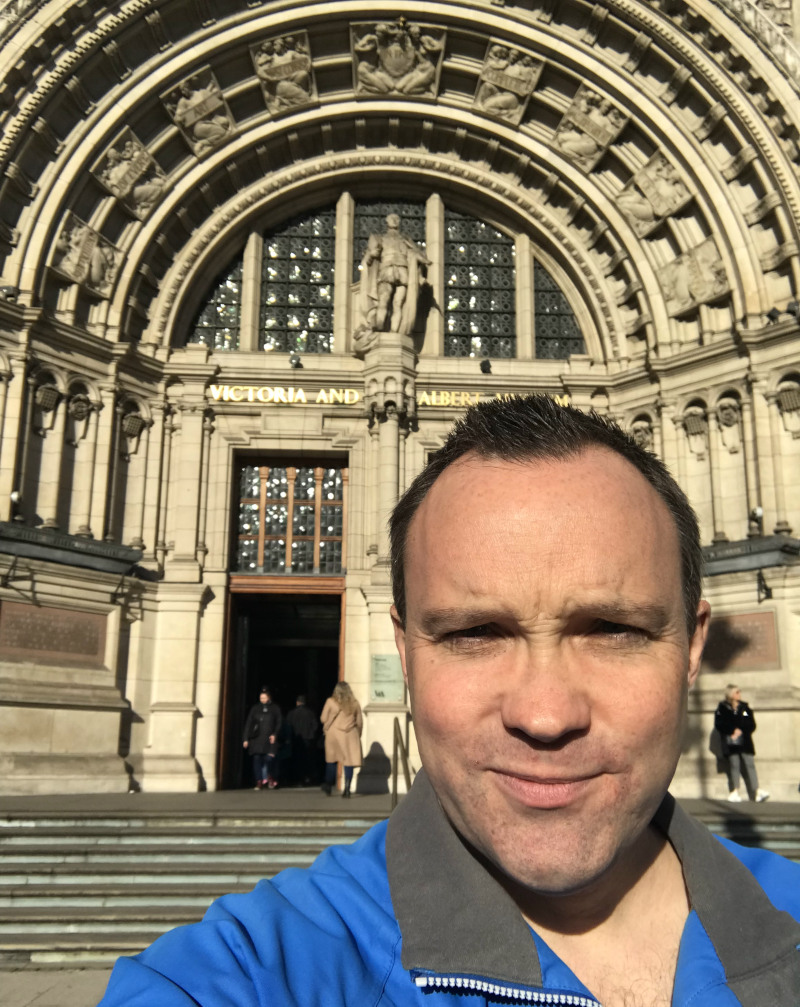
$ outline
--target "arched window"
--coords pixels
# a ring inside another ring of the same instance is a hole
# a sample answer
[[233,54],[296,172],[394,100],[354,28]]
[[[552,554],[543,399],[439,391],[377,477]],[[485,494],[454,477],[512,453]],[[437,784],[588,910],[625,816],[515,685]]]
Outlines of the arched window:
[[566,359],[572,354],[585,354],[585,344],[573,312],[565,296],[548,272],[539,262],[534,262],[534,325],[536,357],[542,359]]
[[242,286],[242,254],[219,275],[196,318],[188,339],[188,343],[202,343],[214,350],[235,350],[239,348]]

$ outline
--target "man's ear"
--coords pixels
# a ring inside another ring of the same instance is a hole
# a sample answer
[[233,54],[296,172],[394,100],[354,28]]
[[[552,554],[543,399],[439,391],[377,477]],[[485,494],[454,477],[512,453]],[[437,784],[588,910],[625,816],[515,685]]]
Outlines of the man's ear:
[[400,657],[403,674],[406,685],[408,685],[408,679],[406,663],[405,629],[395,605],[391,605],[390,614],[392,620],[396,645]]
[[710,606],[707,601],[701,600],[698,606],[694,632],[689,642],[688,682],[690,687],[694,684],[699,673],[703,650],[707,639],[710,620]]

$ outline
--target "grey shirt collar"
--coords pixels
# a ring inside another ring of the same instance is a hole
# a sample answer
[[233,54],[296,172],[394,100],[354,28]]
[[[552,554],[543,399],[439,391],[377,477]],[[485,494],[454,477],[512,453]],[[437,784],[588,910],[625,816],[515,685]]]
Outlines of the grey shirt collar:
[[[541,967],[529,927],[510,896],[477,859],[446,818],[424,770],[418,773],[410,793],[390,818],[386,843],[387,867],[393,907],[402,933],[402,964],[406,969],[428,971],[445,975],[479,975],[500,983],[531,987],[542,987]],[[749,870],[700,823],[690,817],[667,794],[653,822],[667,835],[681,862],[690,900],[720,959],[731,990],[746,1007],[797,1007],[800,984],[800,926],[788,913],[775,909]]]

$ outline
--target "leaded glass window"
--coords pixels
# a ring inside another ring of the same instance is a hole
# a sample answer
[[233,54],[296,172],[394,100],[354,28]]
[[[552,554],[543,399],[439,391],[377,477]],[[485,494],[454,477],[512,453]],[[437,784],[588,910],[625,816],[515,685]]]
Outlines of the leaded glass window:
[[572,354],[585,354],[585,344],[575,316],[564,294],[546,269],[538,262],[534,262],[534,310],[535,354],[538,359],[566,359]]
[[214,350],[238,350],[240,329],[242,282],[242,255],[216,279],[212,289],[196,318],[187,341],[191,343],[202,343]]
[[514,241],[484,222],[446,208],[445,213],[445,323],[444,346],[445,357],[516,357]]
[[330,353],[332,349],[335,236],[335,209],[330,208],[292,221],[265,236],[263,246],[259,348],[267,351],[318,353]]
[[243,465],[239,476],[238,534],[232,567],[236,573],[267,575],[340,575],[343,571],[345,524],[345,492],[347,481],[347,469],[318,466],[265,466]]
[[397,214],[400,219],[400,231],[413,240],[424,250],[426,241],[426,209],[424,203],[404,201],[370,201],[357,203],[354,215],[354,246],[353,279],[356,283],[360,278],[359,266],[366,250],[369,236],[374,233],[384,233],[386,229],[386,217],[390,214]]

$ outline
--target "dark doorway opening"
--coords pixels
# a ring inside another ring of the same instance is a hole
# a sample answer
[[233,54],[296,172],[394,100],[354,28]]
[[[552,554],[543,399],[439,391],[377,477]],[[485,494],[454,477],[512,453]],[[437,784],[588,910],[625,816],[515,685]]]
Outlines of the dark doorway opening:
[[257,702],[260,687],[267,684],[285,716],[295,705],[297,696],[303,694],[317,717],[338,679],[341,623],[341,596],[337,594],[315,595],[311,594],[233,593],[230,598],[228,661],[225,679],[220,745],[220,785],[224,790],[252,786],[250,761],[242,746],[242,730],[249,708]]

